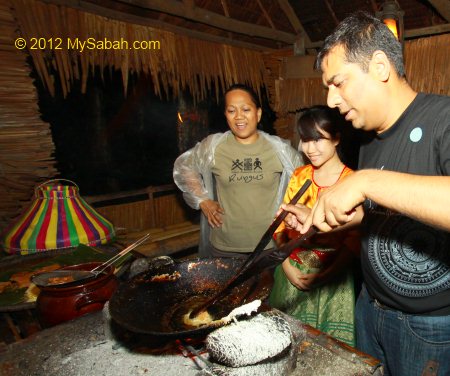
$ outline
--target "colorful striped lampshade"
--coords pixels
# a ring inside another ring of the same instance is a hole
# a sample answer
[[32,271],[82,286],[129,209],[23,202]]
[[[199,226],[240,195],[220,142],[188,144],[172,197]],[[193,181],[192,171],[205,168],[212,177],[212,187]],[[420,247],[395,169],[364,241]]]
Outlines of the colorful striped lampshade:
[[81,244],[95,246],[108,243],[114,239],[115,233],[113,225],[90,206],[80,197],[78,186],[72,182],[73,186],[59,184],[55,181],[68,181],[64,179],[48,181],[35,188],[35,198],[30,207],[14,222],[10,225],[3,239],[3,248],[7,253],[27,255],[47,251],[75,247]]

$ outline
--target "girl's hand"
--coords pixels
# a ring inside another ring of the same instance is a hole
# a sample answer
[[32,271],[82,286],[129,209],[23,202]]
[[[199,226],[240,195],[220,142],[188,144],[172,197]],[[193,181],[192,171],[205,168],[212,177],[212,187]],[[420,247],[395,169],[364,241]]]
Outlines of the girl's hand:
[[223,223],[222,215],[226,214],[218,202],[213,200],[205,200],[200,203],[200,207],[203,213],[208,220],[209,225],[213,228],[220,227]]
[[294,286],[303,291],[307,291],[313,288],[314,283],[320,275],[316,273],[311,273],[307,274],[303,273],[292,265],[290,263],[288,258],[282,264],[283,271],[288,279]]

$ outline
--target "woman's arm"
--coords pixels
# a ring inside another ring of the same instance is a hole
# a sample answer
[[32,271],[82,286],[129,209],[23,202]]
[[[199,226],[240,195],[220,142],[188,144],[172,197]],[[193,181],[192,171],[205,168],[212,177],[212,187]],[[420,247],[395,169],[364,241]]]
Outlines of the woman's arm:
[[200,162],[197,158],[198,150],[199,146],[197,145],[192,149],[188,150],[177,158],[174,164],[173,175],[174,182],[183,193],[186,203],[194,209],[199,209],[201,201],[209,199],[208,192],[203,182],[200,166]]
[[215,147],[220,143],[222,139],[226,134],[214,134],[209,136],[181,155],[176,160],[174,164],[173,175],[174,182],[183,193],[183,196],[187,204],[194,209],[199,209],[202,201],[213,199],[213,189],[211,168],[213,164]]

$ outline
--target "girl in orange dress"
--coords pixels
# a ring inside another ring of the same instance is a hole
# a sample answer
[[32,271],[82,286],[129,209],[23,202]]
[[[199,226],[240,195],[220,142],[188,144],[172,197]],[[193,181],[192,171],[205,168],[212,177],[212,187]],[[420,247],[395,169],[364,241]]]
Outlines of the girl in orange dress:
[[[307,247],[296,249],[275,271],[275,281],[269,300],[272,307],[277,308],[318,329],[354,347],[354,311],[355,297],[353,277],[350,264],[359,249],[359,240],[356,232],[341,232],[334,234],[320,234],[311,239]],[[315,106],[305,111],[299,119],[298,126],[302,151],[311,163],[298,168],[294,171],[285,194],[284,203],[288,203],[306,180],[309,179],[313,182],[298,203],[310,208],[314,205],[320,192],[350,174],[352,170],[343,164],[337,152],[337,147],[340,141],[340,132],[332,110],[324,106]],[[275,239],[279,245],[300,235],[297,232],[287,229],[282,223],[276,232]]]

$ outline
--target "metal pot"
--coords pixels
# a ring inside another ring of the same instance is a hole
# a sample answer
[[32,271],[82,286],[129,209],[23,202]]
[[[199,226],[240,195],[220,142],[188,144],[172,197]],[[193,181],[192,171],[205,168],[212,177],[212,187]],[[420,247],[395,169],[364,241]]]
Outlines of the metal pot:
[[[121,284],[111,298],[109,304],[110,313],[113,320],[130,331],[161,336],[181,337],[205,334],[224,323],[213,323],[198,327],[187,326],[183,321],[183,316],[212,296],[234,275],[243,263],[243,259],[227,258],[217,258],[215,259],[198,259],[180,262],[170,261],[161,265],[152,266],[148,271],[138,274],[130,280]],[[264,299],[268,296],[273,282],[272,271],[267,270],[235,282],[235,286],[226,297],[215,305],[213,316],[217,319],[227,315],[232,309],[257,299]]]

